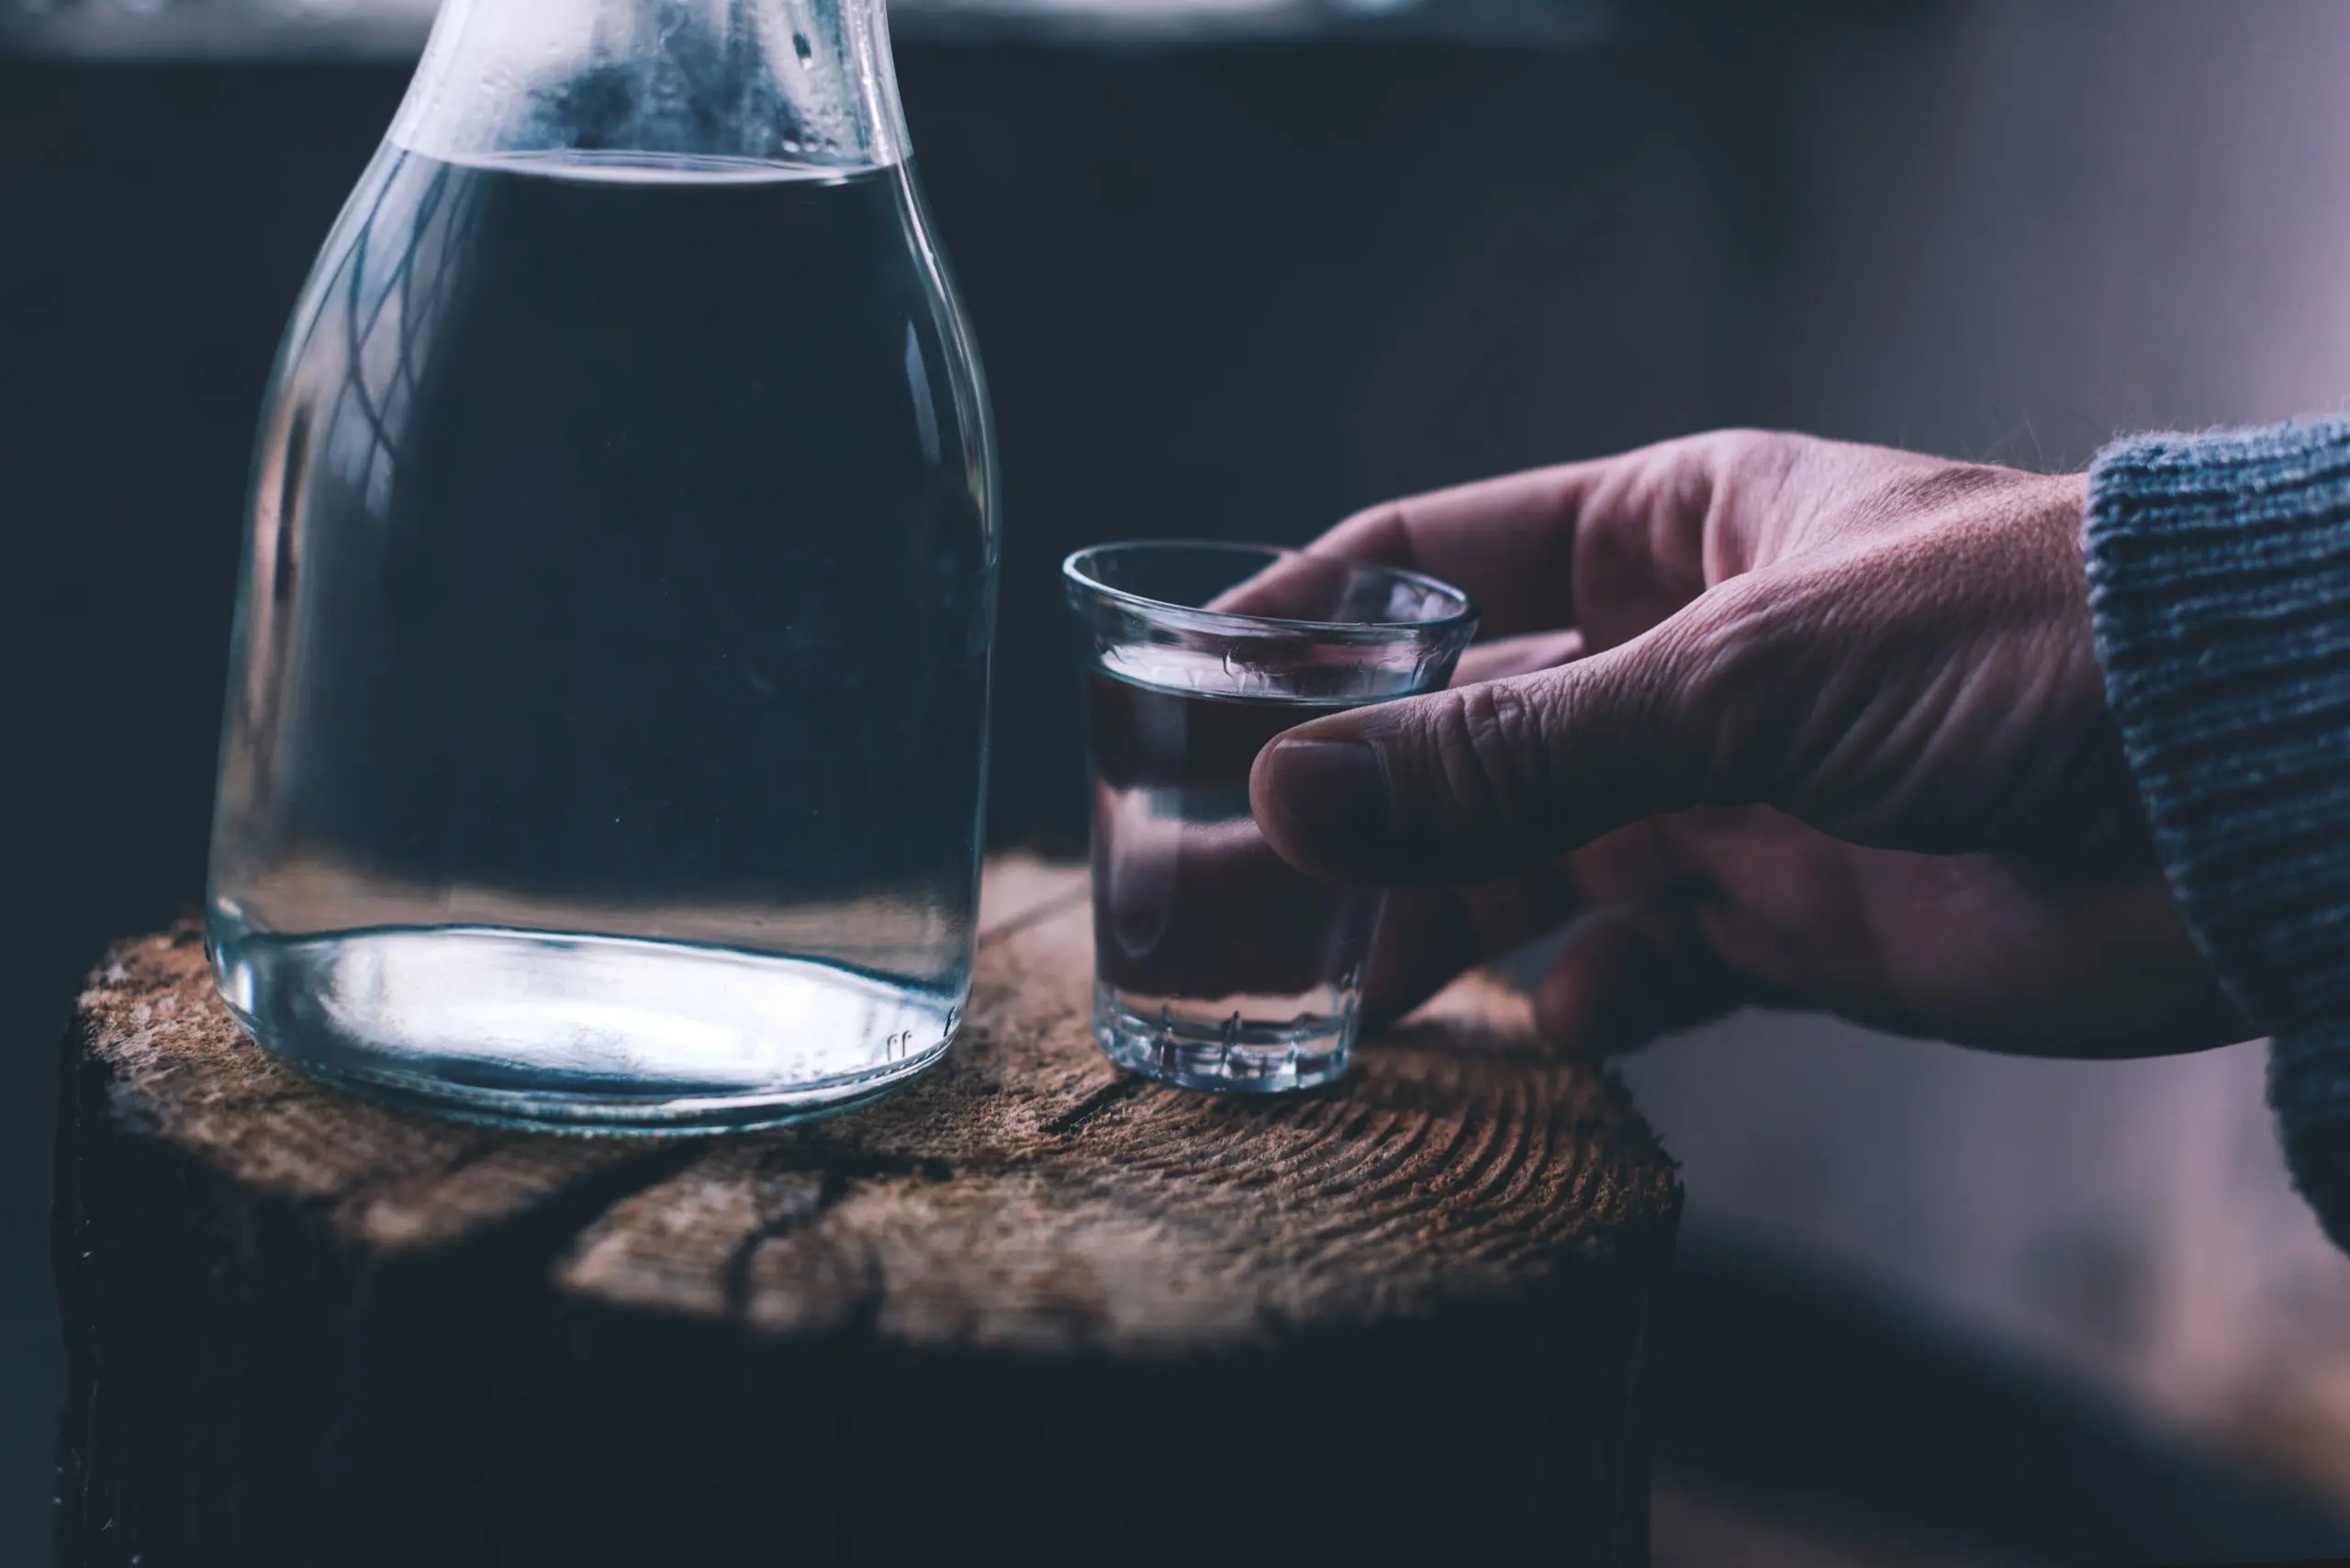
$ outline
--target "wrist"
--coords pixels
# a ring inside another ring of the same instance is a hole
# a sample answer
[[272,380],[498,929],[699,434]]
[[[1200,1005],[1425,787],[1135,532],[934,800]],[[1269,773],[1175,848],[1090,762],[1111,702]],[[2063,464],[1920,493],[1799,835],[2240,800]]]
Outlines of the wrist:
[[2336,932],[2350,931],[2350,425],[2294,425],[2260,432],[2133,438],[2108,449],[2092,470],[2083,535],[2094,633],[2112,709],[2163,866],[2205,951],[2249,1015],[2266,1027],[2350,1013],[2350,969],[2338,963]]
[[2093,469],[2083,537],[2096,641],[2109,698],[2163,867],[2201,947],[2247,1017],[2275,1036],[2269,1089],[2295,1181],[2337,1242],[2350,1248],[2350,424],[2331,421],[2242,433],[2133,438],[2107,450]]

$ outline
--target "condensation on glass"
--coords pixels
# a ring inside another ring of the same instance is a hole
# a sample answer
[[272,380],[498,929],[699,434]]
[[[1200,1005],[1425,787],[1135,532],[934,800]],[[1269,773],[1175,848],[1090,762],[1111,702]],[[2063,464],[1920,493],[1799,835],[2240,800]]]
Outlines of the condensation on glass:
[[875,1094],[935,1061],[953,1036],[970,984],[998,534],[988,414],[975,353],[916,193],[879,4],[857,0],[450,0],[394,125],[332,231],[296,308],[262,418],[234,639],[212,855],[207,936],[225,998],[261,1044],[316,1075],[463,1114],[592,1128],[749,1126]]

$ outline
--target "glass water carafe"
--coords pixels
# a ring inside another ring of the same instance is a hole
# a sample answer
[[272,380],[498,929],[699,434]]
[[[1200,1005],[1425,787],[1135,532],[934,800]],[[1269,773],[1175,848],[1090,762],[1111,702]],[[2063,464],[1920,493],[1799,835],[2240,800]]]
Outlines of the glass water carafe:
[[207,937],[223,995],[257,1041],[304,1070],[357,1088],[489,1119],[643,1130],[761,1123],[877,1093],[934,1062],[955,1032],[971,973],[998,528],[988,413],[975,354],[914,186],[879,0],[449,0],[394,126],[337,223],[297,306],[263,414],[234,637],[211,866]]

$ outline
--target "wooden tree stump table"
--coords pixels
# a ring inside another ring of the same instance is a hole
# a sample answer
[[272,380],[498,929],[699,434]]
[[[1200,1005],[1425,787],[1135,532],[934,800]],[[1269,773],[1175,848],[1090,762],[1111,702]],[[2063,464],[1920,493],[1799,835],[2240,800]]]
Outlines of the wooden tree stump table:
[[975,999],[946,1063],[886,1103],[790,1129],[705,1141],[532,1137],[400,1114],[316,1088],[251,1047],[218,1002],[192,928],[119,946],[90,983],[67,1044],[55,1238],[71,1370],[62,1440],[60,1561],[76,1564],[719,1565],[844,1562],[1383,1561],[1512,1549],[1527,1561],[1618,1565],[1645,1558],[1646,1475],[1639,1379],[1643,1327],[1669,1262],[1680,1197],[1669,1164],[1610,1078],[1539,1054],[1506,991],[1473,980],[1360,1055],[1341,1086],[1297,1098],[1203,1097],[1116,1074],[1089,1040],[1090,932],[1081,872],[1014,859],[990,868]]

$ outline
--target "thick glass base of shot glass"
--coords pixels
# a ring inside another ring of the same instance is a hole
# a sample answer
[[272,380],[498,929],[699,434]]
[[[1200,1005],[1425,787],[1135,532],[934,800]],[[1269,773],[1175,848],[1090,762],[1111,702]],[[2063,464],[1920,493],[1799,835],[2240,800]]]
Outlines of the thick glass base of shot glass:
[[963,1000],[831,964],[684,944],[505,929],[456,927],[345,932],[302,939],[256,935],[214,945],[214,963],[229,1011],[260,1046],[304,1074],[376,1101],[488,1125],[583,1134],[680,1135],[779,1126],[865,1104],[901,1086],[944,1058]]
[[1250,1022],[1231,1014],[1221,1023],[1180,1019],[1166,1006],[1145,1012],[1122,1000],[1116,987],[1097,980],[1092,1017],[1093,1037],[1107,1057],[1124,1069],[1185,1088],[1220,1092],[1280,1093],[1310,1089],[1337,1081],[1348,1071],[1359,1018],[1351,1007],[1338,1016],[1307,1014],[1287,1020]]

